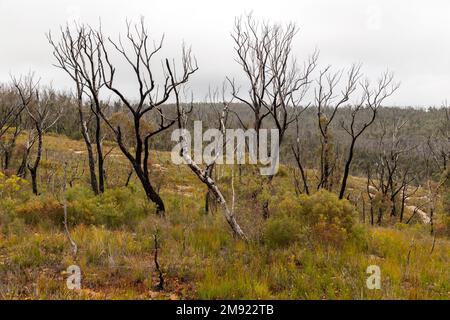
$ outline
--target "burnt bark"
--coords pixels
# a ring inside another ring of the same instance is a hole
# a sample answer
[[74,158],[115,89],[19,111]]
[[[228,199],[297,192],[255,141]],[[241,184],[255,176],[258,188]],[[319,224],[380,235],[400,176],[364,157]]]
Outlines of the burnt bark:
[[37,174],[42,154],[43,137],[43,133],[41,128],[37,128],[37,144],[36,157],[33,163],[33,165],[28,165],[28,168],[30,172],[32,183],[32,190],[33,194],[38,195],[39,195],[37,178],[38,178]]

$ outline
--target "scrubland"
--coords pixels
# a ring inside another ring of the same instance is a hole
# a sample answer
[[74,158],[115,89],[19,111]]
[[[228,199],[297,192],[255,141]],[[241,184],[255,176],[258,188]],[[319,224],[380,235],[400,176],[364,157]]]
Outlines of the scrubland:
[[[309,196],[295,194],[290,167],[282,166],[274,179],[271,190],[261,188],[261,178],[252,166],[244,166],[239,170],[224,166],[219,168],[217,180],[228,200],[232,198],[234,188],[236,217],[249,237],[248,243],[233,237],[224,218],[213,206],[207,215],[204,206],[206,189],[192,174],[187,167],[172,165],[169,153],[153,151],[151,155],[152,176],[167,207],[165,217],[156,216],[154,206],[147,201],[135,176],[125,185],[130,168],[125,159],[113,144],[106,145],[112,149],[106,162],[108,188],[104,194],[96,197],[88,187],[82,142],[55,135],[45,136],[45,154],[39,173],[41,192],[39,196],[32,195],[28,181],[2,172],[0,177],[0,298],[5,299],[448,299],[450,292],[450,245],[446,223],[442,213],[437,213],[434,236],[430,234],[430,226],[415,218],[408,224],[386,222],[381,226],[371,226],[366,216],[363,223],[361,207],[326,191],[318,191]],[[78,264],[82,272],[81,290],[69,290],[66,285],[67,267]],[[378,265],[381,271],[381,289],[369,290],[366,285],[369,265]],[[78,247],[78,253],[74,254],[64,228],[64,204],[66,202],[69,234]],[[259,205],[264,199],[269,201],[270,217],[263,220]],[[350,181],[351,190],[364,190],[364,182],[353,176]],[[155,266],[155,250],[164,281],[163,289],[159,288],[159,273]]]

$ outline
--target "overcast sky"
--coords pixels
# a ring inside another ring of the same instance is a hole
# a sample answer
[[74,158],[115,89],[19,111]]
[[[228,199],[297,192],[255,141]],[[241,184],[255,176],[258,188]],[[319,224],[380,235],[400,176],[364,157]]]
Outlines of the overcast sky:
[[[101,16],[104,32],[114,35],[124,31],[126,18],[138,21],[140,16],[144,16],[152,34],[157,38],[165,34],[165,56],[177,57],[183,40],[192,47],[200,68],[192,79],[191,86],[197,99],[204,97],[210,85],[219,85],[226,75],[239,79],[239,70],[234,60],[233,45],[230,35],[235,16],[252,11],[255,17],[278,22],[294,21],[301,28],[295,42],[295,53],[301,60],[316,49],[320,49],[320,64],[326,65],[330,64],[339,68],[346,67],[353,62],[362,62],[366,73],[371,79],[387,69],[394,72],[402,87],[388,102],[393,105],[410,105],[419,106],[438,105],[450,96],[450,1],[446,0],[291,0],[231,0],[223,1],[201,0],[130,0],[126,1],[112,0],[0,0],[0,81],[7,81],[11,74],[19,74],[34,70],[41,77],[43,82],[52,82],[55,88],[70,89],[72,84],[64,73],[52,66],[53,58],[44,34],[49,30],[57,30],[59,25],[73,20],[96,24]],[[120,84],[127,86],[130,82],[126,76],[122,76]]]

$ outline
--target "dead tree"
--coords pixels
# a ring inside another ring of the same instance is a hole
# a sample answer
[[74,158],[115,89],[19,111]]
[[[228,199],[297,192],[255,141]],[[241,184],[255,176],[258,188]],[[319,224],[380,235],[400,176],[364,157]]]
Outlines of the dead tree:
[[[177,88],[188,82],[189,78],[197,69],[196,64],[189,63],[183,63],[183,69],[179,78],[171,77],[169,72],[175,72],[169,66],[168,59],[163,66],[164,79],[161,84],[157,86],[152,64],[155,56],[160,51],[163,42],[163,38],[158,42],[151,45],[148,32],[144,25],[144,21],[142,19],[140,23],[134,26],[127,22],[127,31],[126,38],[131,50],[126,49],[121,39],[117,43],[110,38],[105,38],[101,30],[96,30],[96,42],[101,50],[98,50],[98,58],[102,76],[104,80],[104,84],[120,101],[124,106],[132,120],[134,139],[134,146],[129,147],[124,143],[123,130],[120,124],[114,125],[102,110],[100,115],[112,131],[121,151],[130,162],[145,191],[147,198],[154,203],[158,214],[163,215],[166,210],[163,201],[155,189],[150,177],[149,163],[150,151],[150,140],[157,135],[171,127],[176,121],[167,117],[165,110],[168,106],[164,105]],[[131,68],[136,78],[138,89],[138,99],[134,102],[125,96],[124,92],[115,85],[116,67],[112,60],[112,54],[110,45],[117,54],[119,54]],[[153,122],[157,127],[149,132],[144,132],[143,125],[151,114]],[[183,60],[191,62],[191,58],[185,57],[191,52],[183,52]]]
[[[24,101],[18,97],[16,89],[14,85],[0,85],[0,140],[4,135],[15,124],[17,128],[17,122],[25,107],[31,100],[31,95],[26,96]],[[27,88],[28,92],[32,92],[34,88]],[[29,83],[27,85],[35,85]]]
[[[303,152],[301,146],[300,127],[299,122],[299,118],[297,118],[296,121],[296,137],[295,141],[296,142],[291,145],[291,149],[295,159],[298,168],[300,172],[303,187],[302,192],[308,195],[310,194],[307,173],[303,163],[302,154]],[[296,185],[296,190],[300,190],[299,185],[298,179],[296,176],[294,177]],[[294,175],[295,175],[295,171],[294,170]]]
[[[303,69],[299,68],[296,61],[293,57],[292,51],[293,41],[298,30],[297,26],[292,23],[283,26],[278,24],[258,23],[250,14],[243,18],[237,18],[232,36],[235,43],[235,50],[237,54],[237,61],[242,68],[247,82],[248,95],[241,95],[234,81],[230,81],[233,97],[250,109],[254,117],[253,129],[255,130],[257,145],[256,151],[259,151],[260,131],[264,120],[270,118],[278,131],[279,146],[281,146],[289,126],[294,123],[298,116],[304,109],[301,105],[310,83],[310,76],[316,65],[318,54],[314,53],[304,65]],[[269,214],[268,204],[266,200],[263,204],[263,216],[267,218]],[[269,175],[267,183],[270,189],[273,175]]]
[[63,186],[62,186],[63,208],[64,215],[63,224],[65,233],[70,244],[72,248],[72,253],[74,257],[75,259],[78,251],[78,247],[76,243],[71,236],[69,229],[68,220],[67,200],[65,192],[66,192],[67,182],[67,165],[68,167],[67,161],[64,165]]
[[415,177],[410,178],[409,175],[409,166],[404,172],[402,181],[400,185],[401,195],[400,202],[401,200],[399,219],[400,222],[403,222],[406,203],[408,199],[415,195],[418,190],[419,190],[419,186],[411,187],[412,182],[415,180]]
[[32,190],[35,195],[39,194],[38,189],[37,174],[42,155],[43,139],[44,133],[55,124],[61,116],[62,106],[57,100],[56,93],[50,88],[40,89],[37,85],[38,81],[34,80],[33,74],[24,78],[14,80],[14,84],[21,99],[27,113],[33,125],[32,130],[35,132],[30,135],[31,141],[28,141],[27,146],[27,156],[29,155],[31,148],[37,140],[36,154],[35,159],[32,164],[27,163],[27,167],[30,173],[32,181]]
[[[104,137],[101,124],[101,113],[102,105],[100,99],[100,90],[104,84],[101,71],[99,58],[101,54],[100,44],[97,40],[95,32],[90,27],[82,25],[75,24],[73,32],[68,26],[61,28],[60,33],[61,38],[59,42],[54,42],[49,32],[47,36],[49,42],[53,48],[53,54],[57,62],[56,66],[66,72],[74,82],[76,86],[76,98],[80,127],[81,132],[86,146],[89,164],[90,174],[90,181],[91,187],[95,194],[103,193],[105,188],[105,172],[104,165],[105,157],[102,144]],[[93,143],[89,131],[89,125],[93,121],[94,132],[96,151],[97,173],[95,169],[95,160],[93,148]],[[90,108],[85,108],[87,104]]]
[[236,18],[232,37],[235,43],[236,59],[243,71],[247,82],[248,91],[246,95],[239,94],[239,89],[234,81],[228,79],[232,90],[232,96],[251,110],[254,117],[253,128],[256,132],[258,145],[259,145],[259,131],[262,127],[264,119],[270,116],[279,132],[280,145],[288,128],[295,121],[299,114],[305,108],[299,108],[310,84],[310,76],[316,66],[318,55],[316,51],[300,69],[292,53],[293,41],[298,30],[296,24],[290,23],[285,26],[277,24],[259,23],[253,19],[252,15],[248,15],[244,18]]
[[[4,170],[8,169],[11,155],[16,143],[16,140],[22,130],[22,125],[23,119],[22,114],[28,104],[31,103],[33,93],[37,84],[27,80],[33,76],[30,74],[26,77],[22,77],[19,79],[12,79],[12,85],[4,85],[0,86],[0,137],[2,150],[3,160],[2,166]],[[23,87],[23,96],[18,95],[16,84],[20,82]],[[12,134],[7,134],[12,127],[14,127]],[[28,153],[24,153],[27,157]]]
[[36,141],[36,133],[33,127],[28,132],[27,138],[25,142],[24,149],[23,151],[21,164],[19,166],[16,174],[17,176],[25,179],[27,174],[27,171],[29,156],[34,145]]
[[374,223],[374,201],[375,197],[374,190],[370,189],[373,188],[374,188],[371,184],[372,182],[371,177],[371,173],[370,166],[368,166],[367,171],[367,178],[366,189],[369,200],[370,206],[370,223],[373,227]]
[[434,131],[427,139],[427,145],[430,153],[431,153],[433,161],[438,170],[444,172],[450,168],[450,108],[445,102],[442,107],[443,116],[441,121],[437,127]]
[[335,118],[339,108],[349,101],[350,97],[356,90],[361,76],[360,69],[361,65],[352,65],[348,72],[345,86],[340,95],[335,92],[343,75],[343,70],[334,73],[330,71],[331,67],[329,66],[320,72],[317,82],[317,87],[315,90],[315,104],[317,108],[317,113],[318,125],[320,136],[321,149],[320,154],[320,177],[317,185],[317,189],[323,188],[329,190],[333,187],[332,179],[333,171],[333,162],[337,160],[334,156],[331,131],[333,122]]
[[[177,81],[168,60],[166,60],[166,64],[170,77],[173,88],[177,110],[177,124],[180,131],[180,137],[179,137],[181,146],[180,151],[180,155],[191,170],[198,177],[200,181],[206,185],[217,202],[221,207],[226,220],[231,228],[234,236],[238,237],[246,241],[248,240],[245,234],[236,220],[234,213],[234,191],[233,194],[233,204],[230,208],[221,191],[212,177],[208,173],[208,167],[216,160],[214,160],[203,170],[192,158],[188,151],[188,140],[186,137],[186,131],[187,116],[192,110],[193,107],[191,103],[189,111],[180,101],[179,93],[180,87],[176,85]],[[222,112],[221,121],[222,135],[224,135],[225,126],[224,121],[228,114],[228,105],[225,104]],[[188,53],[184,54],[183,64],[185,65],[184,69],[191,69],[190,65],[192,64],[190,55],[188,50]],[[234,185],[232,185],[232,189],[234,190]]]
[[[270,68],[270,52],[273,48],[271,28],[268,24],[258,24],[250,14],[245,17],[240,17],[235,19],[234,29],[231,35],[234,41],[235,45],[234,49],[237,55],[236,60],[241,67],[248,82],[249,86],[247,97],[239,94],[239,89],[233,80],[228,79],[232,90],[232,96],[238,101],[242,103],[250,109],[253,115],[254,119],[252,128],[255,130],[257,139],[257,146],[259,146],[259,130],[262,126],[264,119],[271,113],[264,108],[264,101],[269,99],[269,92],[272,80],[268,72]],[[295,27],[290,24],[289,29],[289,33],[295,33]]]
[[159,279],[158,283],[156,287],[157,290],[160,291],[164,290],[164,277],[160,265],[158,261],[158,253],[160,249],[159,236],[159,231],[160,230],[156,229],[153,235],[154,243],[154,254],[153,258],[155,266],[155,268],[158,273],[158,279]]
[[62,113],[61,105],[56,105],[59,103],[55,101],[55,93],[50,89],[46,89],[40,93],[36,91],[36,102],[27,106],[26,110],[34,125],[37,136],[37,147],[35,159],[31,166],[29,163],[27,166],[31,176],[32,182],[32,189],[34,194],[38,196],[37,172],[39,167],[42,154],[43,141],[43,137],[46,131],[52,127],[59,119]]
[[[419,190],[416,188],[410,188],[416,179],[415,173],[412,169],[410,157],[405,157],[418,147],[416,145],[412,145],[407,141],[403,128],[408,122],[395,117],[390,125],[384,121],[380,120],[379,124],[381,131],[378,135],[377,149],[378,157],[374,165],[375,171],[375,177],[368,180],[368,186],[374,189],[374,193],[378,194],[382,201],[389,203],[390,211],[390,216],[394,217],[398,215],[398,209],[397,204],[400,200],[400,211],[399,220],[403,221],[406,200]],[[381,225],[384,208],[378,207],[379,212],[377,222]]]
[[426,197],[429,211],[428,216],[430,227],[430,234],[433,235],[435,230],[434,231],[435,216],[437,204],[440,196],[441,190],[445,189],[445,188],[450,180],[450,175],[448,171],[444,171],[438,180],[434,179],[433,175],[435,171],[433,167],[433,159],[435,162],[435,155],[425,148],[424,151],[425,166],[425,170],[426,187],[427,195]]
[[1,147],[0,153],[3,158],[2,165],[2,169],[5,171],[9,169],[9,167],[13,151],[16,145],[17,139],[23,130],[22,125],[22,117],[19,115],[14,121],[12,125],[12,130],[9,130],[9,134],[4,134],[0,139],[0,149]]
[[[393,94],[398,88],[400,85],[393,83],[393,75],[388,73],[384,73],[378,82],[376,88],[371,89],[370,84],[367,80],[361,84],[363,92],[360,101],[353,107],[351,107],[351,118],[348,124],[343,120],[341,124],[342,128],[347,132],[351,139],[345,164],[339,195],[339,199],[343,199],[344,197],[351,165],[353,159],[355,146],[358,139],[374,122],[376,118],[377,112],[384,100]],[[370,114],[367,120],[362,121],[358,121],[357,117],[366,113],[367,111]],[[359,71],[359,67],[356,72],[356,75]]]
[[[209,103],[209,107],[214,110],[214,118],[210,120],[218,127],[223,136],[225,134],[226,129],[228,126],[230,109],[229,108],[233,100],[228,101],[225,96],[226,94],[226,83],[222,83],[222,88],[220,94],[218,89],[210,90],[208,95]],[[214,198],[211,190],[208,187],[205,197],[205,213],[209,213],[210,209],[215,208]],[[216,161],[211,161],[207,166],[205,170],[206,175],[212,178],[216,167]],[[226,141],[223,141],[222,149],[226,145]],[[218,104],[222,106],[222,108],[217,108]],[[220,98],[222,100],[219,102]]]
[[[20,107],[21,112],[24,110],[32,103],[35,96],[35,93],[38,87],[38,82],[34,80],[34,73],[30,73],[26,76],[21,76],[18,78],[14,78],[12,79],[14,91],[18,98],[18,104]],[[22,162],[17,171],[17,176],[24,178],[26,175],[27,168],[29,155],[34,144],[36,140],[34,128],[29,131],[28,138],[25,144],[25,149],[22,158]]]

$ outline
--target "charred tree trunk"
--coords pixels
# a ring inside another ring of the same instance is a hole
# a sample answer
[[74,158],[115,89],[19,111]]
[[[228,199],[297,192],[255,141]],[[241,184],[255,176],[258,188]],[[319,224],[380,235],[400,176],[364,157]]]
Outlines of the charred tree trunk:
[[339,199],[343,199],[345,194],[346,187],[349,174],[350,168],[354,153],[355,140],[352,140],[352,142],[350,146],[348,157],[345,166],[342,181],[341,187],[339,195]]
[[6,170],[9,168],[10,156],[10,150],[5,149],[4,151],[3,164],[3,169]]
[[405,206],[406,198],[406,191],[407,185],[403,186],[402,191],[401,203],[400,214],[399,221],[402,222],[403,222]]
[[144,162],[144,169],[142,169],[140,163],[135,159],[140,159],[141,156],[134,158],[129,152],[123,143],[120,128],[117,131],[117,139],[119,146],[121,150],[131,163],[138,178],[145,192],[147,199],[152,202],[156,205],[156,211],[158,215],[163,216],[165,212],[165,208],[163,200],[155,190],[149,178],[147,165],[148,149],[145,150],[146,154]]
[[16,174],[18,177],[25,178],[26,176],[27,163],[28,163],[29,152],[27,149],[24,153],[23,158],[22,156],[22,161],[18,169]]
[[98,196],[99,192],[96,173],[95,170],[95,162],[93,150],[88,130],[87,125],[83,118],[82,112],[83,111],[79,110],[81,126],[81,132],[86,146],[88,158],[88,163],[90,175],[90,182],[92,191]]
[[374,202],[370,201],[370,218],[371,220],[370,221],[372,227],[374,224],[374,212],[373,203]]
[[297,165],[299,169],[301,176],[302,179],[304,192],[308,195],[310,194],[309,192],[309,188],[305,170],[304,169],[300,156],[300,151],[299,149],[295,150],[294,146],[291,146],[291,149],[293,153],[296,160]]
[[125,183],[125,187],[128,187],[131,180],[131,178],[133,174],[133,169],[132,167],[129,173],[128,172],[127,178]]
[[331,153],[329,139],[327,130],[325,130],[325,134],[323,142],[323,168],[322,187],[325,189],[330,191],[330,161],[330,151]]
[[28,169],[29,169],[32,181],[32,188],[33,194],[37,195],[39,194],[38,189],[37,177],[37,173],[41,158],[42,154],[42,149],[43,139],[42,135],[43,135],[42,131],[39,127],[37,130],[38,138],[38,142],[36,154],[36,158],[33,164],[33,166],[28,165]]
[[103,193],[105,190],[104,162],[103,149],[102,143],[101,124],[101,119],[97,111],[95,114],[96,125],[95,140],[97,152],[98,175],[98,188],[100,193]]

